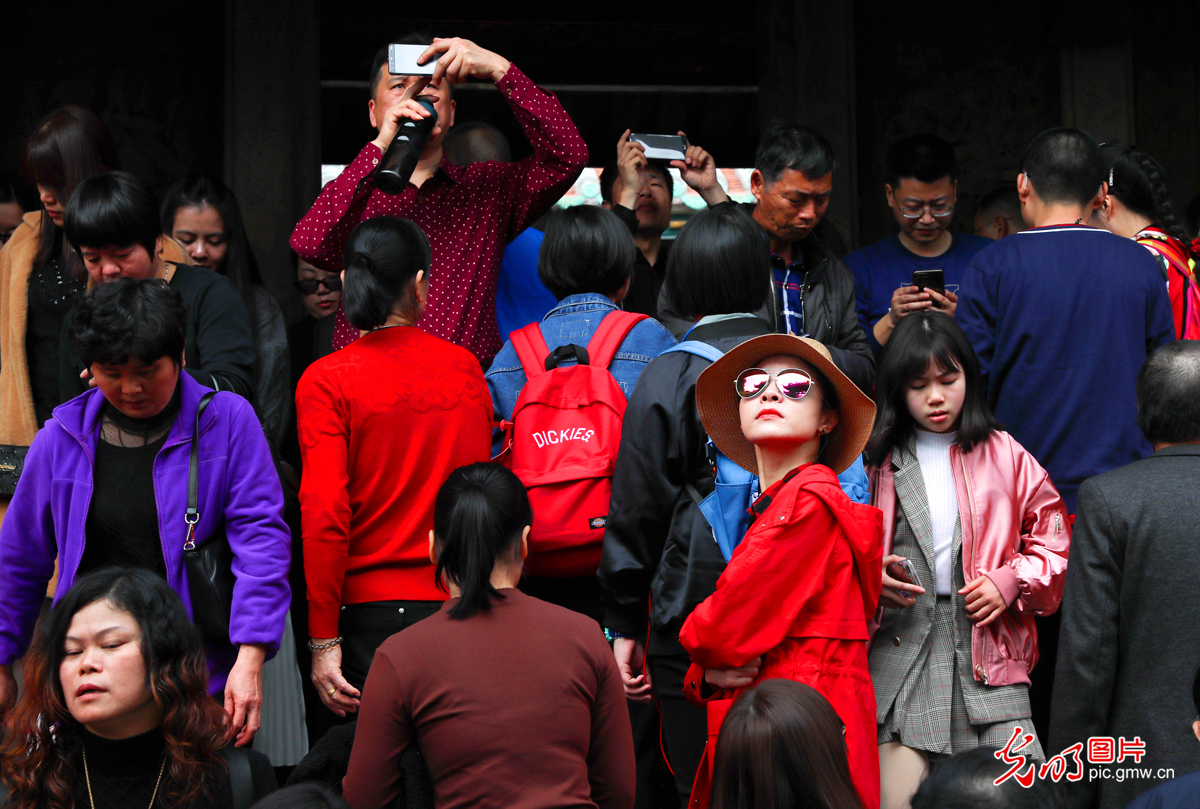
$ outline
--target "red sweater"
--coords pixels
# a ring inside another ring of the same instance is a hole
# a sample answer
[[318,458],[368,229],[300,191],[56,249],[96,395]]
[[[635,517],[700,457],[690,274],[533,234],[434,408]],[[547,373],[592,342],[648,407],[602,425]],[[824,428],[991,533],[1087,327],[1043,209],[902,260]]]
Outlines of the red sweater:
[[490,458],[491,402],[479,363],[469,351],[410,326],[381,329],[310,365],[297,389],[297,412],[303,471],[300,495],[311,636],[336,637],[340,605],[387,600],[445,600],[446,594],[436,587],[428,550],[428,535],[433,526],[433,506],[438,489],[455,468]]

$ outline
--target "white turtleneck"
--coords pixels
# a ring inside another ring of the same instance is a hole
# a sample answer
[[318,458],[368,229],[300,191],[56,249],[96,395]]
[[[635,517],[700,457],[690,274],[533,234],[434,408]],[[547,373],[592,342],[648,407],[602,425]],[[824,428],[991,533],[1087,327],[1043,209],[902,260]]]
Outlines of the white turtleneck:
[[915,452],[921,471],[930,512],[935,560],[936,591],[938,595],[951,595],[953,591],[952,557],[954,528],[958,517],[957,495],[950,460],[950,446],[957,437],[957,432],[933,433],[918,429],[915,433]]

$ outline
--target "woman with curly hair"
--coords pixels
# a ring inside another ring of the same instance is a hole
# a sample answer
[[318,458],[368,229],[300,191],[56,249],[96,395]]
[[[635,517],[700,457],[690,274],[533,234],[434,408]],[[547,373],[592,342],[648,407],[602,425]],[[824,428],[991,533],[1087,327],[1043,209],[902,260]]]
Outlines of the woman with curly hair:
[[8,791],[9,809],[48,809],[175,806],[192,809],[233,806],[235,791],[244,799],[252,789],[253,800],[275,790],[274,774],[266,757],[248,750],[222,749],[226,736],[223,710],[207,693],[207,670],[199,632],[187,617],[181,598],[159,577],[146,570],[109,567],[84,576],[51,610],[26,658],[26,688],[7,725],[0,753],[0,782]]

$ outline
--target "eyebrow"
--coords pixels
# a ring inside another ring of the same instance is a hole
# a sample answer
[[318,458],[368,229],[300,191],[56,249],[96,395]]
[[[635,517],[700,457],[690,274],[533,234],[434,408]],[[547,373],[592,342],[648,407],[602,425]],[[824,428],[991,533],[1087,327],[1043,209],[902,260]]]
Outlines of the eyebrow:
[[[98,637],[113,631],[127,630],[129,628],[119,625],[113,625],[100,630],[93,635],[93,637]],[[73,635],[67,635],[64,639],[64,641],[71,641],[80,642],[83,640]]]

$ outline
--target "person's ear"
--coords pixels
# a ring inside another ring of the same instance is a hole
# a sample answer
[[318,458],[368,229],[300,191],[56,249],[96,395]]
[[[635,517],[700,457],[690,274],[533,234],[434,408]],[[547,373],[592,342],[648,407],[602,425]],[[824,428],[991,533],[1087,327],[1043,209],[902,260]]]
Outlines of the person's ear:
[[757,201],[761,201],[765,188],[765,182],[762,174],[758,169],[754,169],[751,174],[750,183],[751,193]]
[[368,99],[368,108],[370,125],[377,130],[381,128],[376,116],[376,106],[374,98]]
[[422,283],[426,276],[426,272],[420,269],[414,277],[412,290],[413,298],[422,309],[426,306],[428,294],[428,287],[427,283]]
[[894,193],[893,189],[889,183],[885,183],[885,196],[889,207],[895,207]]
[[438,560],[436,551],[434,530],[433,532],[432,528],[429,532],[429,549],[428,553],[431,563],[436,565]]
[[632,273],[616,292],[613,297],[613,302],[620,305],[626,297],[630,289],[632,278]]
[[152,261],[157,256],[161,255],[163,251],[164,241],[164,236],[161,234],[156,237],[154,255],[150,257]]
[[613,210],[613,203],[608,201],[602,201],[600,206],[606,210]]
[[184,346],[184,351],[182,355],[181,359],[180,370],[185,369],[187,365],[186,360],[186,340]]
[[998,215],[994,221],[994,226],[998,235],[998,239],[1003,238],[1010,234],[1012,231],[1009,221],[1002,215]]
[[1108,197],[1108,190],[1109,188],[1107,182],[1102,182],[1098,192],[1091,202],[1091,208],[1094,210],[1100,210]]
[[1193,732],[1197,739],[1200,740],[1200,719],[1198,719],[1192,723]]
[[525,526],[522,532],[519,548],[519,553],[521,561],[524,562],[528,555],[529,538],[531,531],[531,526]]
[[823,411],[821,423],[821,429],[823,434],[828,434],[836,427],[839,422],[840,415],[837,410],[831,409],[827,409]]

